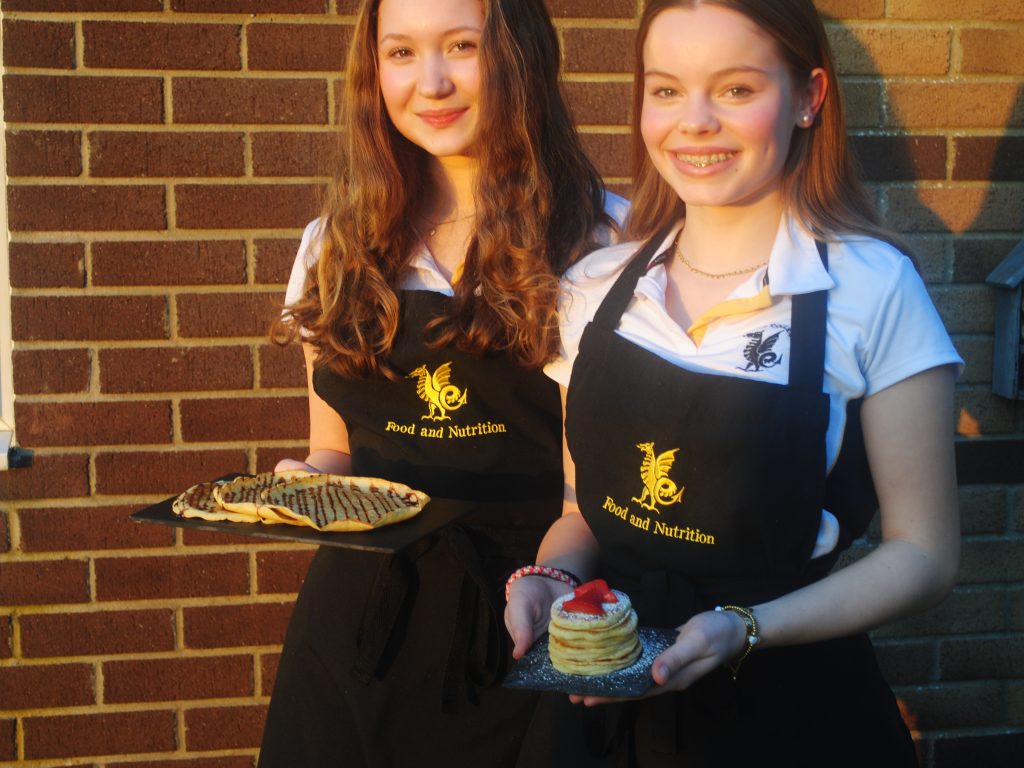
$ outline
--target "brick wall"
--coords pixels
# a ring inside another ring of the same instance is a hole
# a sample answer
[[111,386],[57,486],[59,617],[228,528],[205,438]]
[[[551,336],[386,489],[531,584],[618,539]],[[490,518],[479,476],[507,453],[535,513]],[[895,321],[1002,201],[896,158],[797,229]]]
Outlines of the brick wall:
[[[338,71],[350,30],[353,0],[1,0],[17,429],[20,444],[36,451],[33,467],[0,473],[0,765],[252,767],[280,642],[310,549],[130,522],[127,514],[214,475],[269,469],[280,456],[300,454],[307,427],[300,356],[263,341],[304,223],[315,215],[337,107]],[[982,281],[1024,231],[1024,57],[1024,7],[1016,0],[821,0],[830,15],[857,146],[887,217],[918,245],[925,275],[967,365],[957,396],[962,435],[1022,437],[1024,410],[991,394],[993,295]],[[929,766],[1003,764],[1024,745],[1024,686],[1018,661],[1024,650],[1024,485],[965,485],[962,494],[965,547],[961,585],[943,607],[879,631],[881,661],[917,723],[923,757]],[[567,87],[588,147],[611,185],[628,191],[627,132],[631,41],[639,4],[634,0],[549,0],[566,47]]]

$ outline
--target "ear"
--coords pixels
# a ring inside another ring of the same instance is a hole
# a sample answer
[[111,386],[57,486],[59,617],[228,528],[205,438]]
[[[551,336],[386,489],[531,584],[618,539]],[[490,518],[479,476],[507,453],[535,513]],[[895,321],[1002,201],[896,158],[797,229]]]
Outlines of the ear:
[[810,127],[814,122],[821,108],[830,85],[827,74],[823,68],[816,68],[812,71],[798,102],[797,125],[804,128]]

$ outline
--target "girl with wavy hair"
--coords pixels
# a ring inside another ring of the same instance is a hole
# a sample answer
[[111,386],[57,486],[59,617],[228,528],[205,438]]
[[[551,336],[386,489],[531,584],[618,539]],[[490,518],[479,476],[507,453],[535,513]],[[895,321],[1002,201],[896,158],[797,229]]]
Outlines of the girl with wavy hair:
[[[559,277],[566,267],[610,237],[616,226],[600,179],[583,152],[559,88],[560,46],[542,0],[365,0],[360,9],[346,69],[342,163],[320,218],[305,229],[277,337],[303,341],[309,386],[310,450],[304,461],[284,460],[277,467],[376,477],[404,483],[431,495],[491,503],[393,557],[325,546],[315,556],[294,609],[273,691],[260,759],[262,767],[449,764],[512,766],[536,697],[499,687],[511,650],[501,626],[501,587],[508,570],[534,548],[558,512],[562,493],[560,400],[557,387],[540,369],[558,351],[556,301]],[[612,214],[626,203],[608,195]]]
[[[506,619],[519,659],[544,631],[553,601],[568,590],[557,570],[603,580],[630,595],[646,642],[655,644],[661,627],[666,647],[631,672],[650,687],[638,701],[623,701],[609,684],[580,694],[579,681],[560,682],[573,695],[544,697],[522,753],[523,766],[628,766],[915,766],[913,742],[875,659],[866,631],[939,602],[956,582],[959,547],[953,439],[953,388],[960,360],[913,264],[879,223],[849,156],[834,66],[822,23],[811,0],[648,0],[639,29],[635,94],[636,188],[626,232],[635,240],[597,251],[567,271],[561,326],[562,353],[547,371],[565,388],[566,494],[562,515],[545,538],[535,561],[547,571],[510,582]],[[834,569],[841,552],[863,533],[878,510],[882,543],[857,561]]]

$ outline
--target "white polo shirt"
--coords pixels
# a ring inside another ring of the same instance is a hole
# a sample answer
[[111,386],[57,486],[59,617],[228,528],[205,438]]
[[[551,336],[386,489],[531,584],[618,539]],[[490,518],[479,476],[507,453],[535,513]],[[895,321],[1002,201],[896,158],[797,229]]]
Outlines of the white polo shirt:
[[[663,264],[652,267],[641,277],[616,333],[676,365],[691,371],[787,384],[792,295],[828,289],[824,390],[830,397],[830,419],[826,439],[827,463],[830,468],[837,458],[846,420],[848,400],[869,396],[921,371],[948,364],[963,366],[922,281],[909,259],[887,243],[863,235],[850,235],[828,244],[829,271],[822,265],[813,237],[792,218],[783,217],[767,264],[739,285],[723,303],[696,320],[686,331],[666,312],[667,270]],[[630,241],[596,251],[571,268],[563,279],[560,311],[561,356],[544,368],[548,376],[567,387],[582,333],[623,268],[641,244]],[[838,538],[838,523],[825,509],[814,557],[832,551]],[[670,247],[683,223],[671,231],[656,254]]]

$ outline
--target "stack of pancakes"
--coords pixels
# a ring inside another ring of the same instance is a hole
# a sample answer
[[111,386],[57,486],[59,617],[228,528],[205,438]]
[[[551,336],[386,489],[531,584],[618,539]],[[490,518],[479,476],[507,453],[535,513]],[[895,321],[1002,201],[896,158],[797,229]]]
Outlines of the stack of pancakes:
[[601,602],[602,613],[576,611],[565,607],[566,603],[574,600],[574,592],[563,595],[552,604],[549,628],[549,653],[552,665],[558,671],[569,674],[586,675],[602,675],[630,666],[639,658],[642,649],[638,634],[638,621],[628,596],[617,590],[610,590],[618,600],[614,602]]

